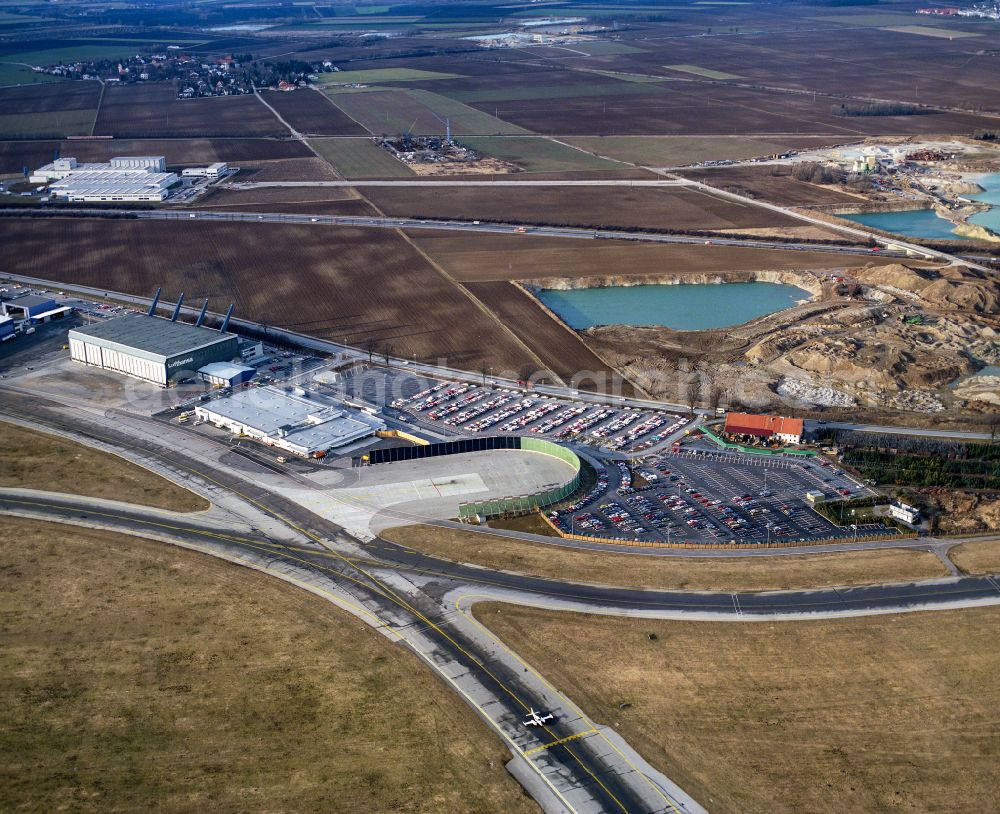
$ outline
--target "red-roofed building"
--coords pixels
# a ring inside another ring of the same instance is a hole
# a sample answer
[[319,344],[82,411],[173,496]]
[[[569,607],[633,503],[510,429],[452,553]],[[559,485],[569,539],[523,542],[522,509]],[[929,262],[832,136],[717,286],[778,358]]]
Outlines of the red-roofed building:
[[801,443],[803,432],[803,419],[729,412],[727,415],[724,432],[728,435],[737,436],[746,436],[766,440],[775,439],[784,443],[793,444]]

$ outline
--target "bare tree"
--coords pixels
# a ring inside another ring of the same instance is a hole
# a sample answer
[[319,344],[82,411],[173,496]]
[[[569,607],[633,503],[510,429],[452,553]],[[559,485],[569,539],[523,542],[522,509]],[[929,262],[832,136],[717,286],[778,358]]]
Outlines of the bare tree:
[[701,388],[701,381],[697,375],[692,374],[685,383],[685,402],[688,406],[691,414],[693,417],[695,408],[698,404]]
[[721,403],[723,395],[723,391],[721,387],[714,383],[713,383],[709,390],[709,406],[713,412],[717,411]]
[[386,366],[389,366],[390,360],[394,352],[394,348],[392,344],[387,343],[383,347],[382,353]]
[[1000,429],[1000,412],[994,412],[989,415],[988,424],[990,431],[990,440],[995,442],[997,435],[998,429]]
[[482,384],[484,388],[486,385],[486,379],[489,368],[485,361],[481,361],[480,366],[480,370],[482,378]]
[[368,353],[369,364],[372,364],[375,351],[378,343],[374,337],[369,337],[365,339],[363,346],[364,350]]

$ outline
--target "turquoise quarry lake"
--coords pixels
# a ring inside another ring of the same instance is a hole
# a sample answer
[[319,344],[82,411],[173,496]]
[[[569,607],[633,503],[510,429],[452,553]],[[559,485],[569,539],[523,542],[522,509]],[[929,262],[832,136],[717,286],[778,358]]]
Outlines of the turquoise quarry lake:
[[909,237],[935,239],[967,239],[953,233],[954,226],[949,220],[939,217],[932,209],[921,209],[908,211],[847,214],[839,214],[838,217],[900,235]]
[[[917,238],[962,240],[967,239],[953,232],[954,225],[945,218],[941,218],[931,209],[906,211],[847,214],[837,215],[842,218],[904,236]],[[978,178],[978,183],[984,188],[985,192],[969,195],[965,197],[991,204],[991,209],[972,216],[968,222],[986,227],[995,232],[1000,233],[1000,172]]]
[[598,325],[623,324],[635,326],[663,326],[678,330],[706,330],[736,325],[789,307],[810,298],[809,292],[791,285],[760,282],[742,283],[619,286],[568,290],[545,289],[538,293],[539,299],[573,329],[581,330]]

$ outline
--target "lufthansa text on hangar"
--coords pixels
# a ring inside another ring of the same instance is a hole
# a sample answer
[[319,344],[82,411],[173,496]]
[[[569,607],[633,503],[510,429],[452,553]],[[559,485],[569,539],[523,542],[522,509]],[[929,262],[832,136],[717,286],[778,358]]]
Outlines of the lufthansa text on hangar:
[[75,361],[128,375],[166,387],[173,381],[200,369],[209,363],[229,361],[240,356],[237,335],[147,315],[131,314],[119,318],[69,330],[70,357]]

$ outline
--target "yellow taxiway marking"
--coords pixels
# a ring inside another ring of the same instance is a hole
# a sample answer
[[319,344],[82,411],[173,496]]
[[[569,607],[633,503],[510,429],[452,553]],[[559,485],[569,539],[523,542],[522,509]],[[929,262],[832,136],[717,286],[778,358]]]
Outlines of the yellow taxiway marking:
[[528,756],[568,742],[594,734],[599,734],[597,728],[592,728],[585,731],[577,733],[551,742],[546,744],[523,751],[524,756]]

